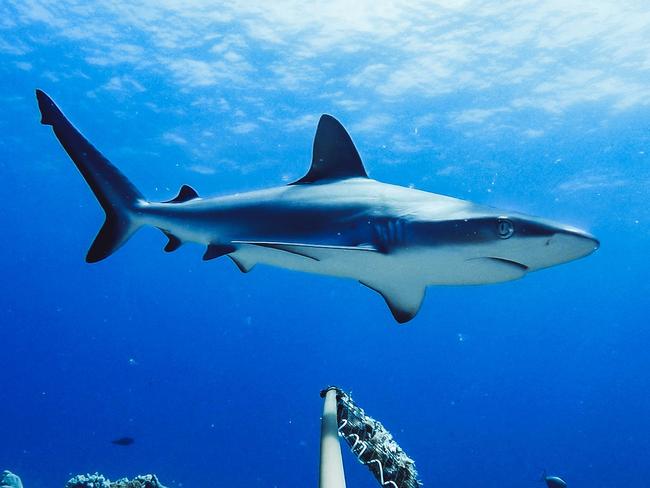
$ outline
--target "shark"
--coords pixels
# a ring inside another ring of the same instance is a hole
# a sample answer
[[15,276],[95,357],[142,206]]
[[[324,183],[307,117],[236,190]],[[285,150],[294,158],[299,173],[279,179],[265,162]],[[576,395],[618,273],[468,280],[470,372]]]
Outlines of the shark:
[[475,285],[505,282],[521,278],[532,272],[588,256],[599,247],[599,240],[583,230],[544,219],[482,205],[465,200],[377,181],[369,177],[350,135],[334,117],[324,114],[319,120],[313,144],[311,166],[303,177],[286,185],[225,196],[202,197],[190,186],[183,184],[175,197],[163,202],[151,202],[97,149],[77,130],[47,94],[36,89],[42,124],[51,126],[55,135],[91,189],[105,213],[105,220],[86,256],[86,262],[95,263],[113,254],[141,227],[150,226],[160,229],[168,239],[163,251],[172,252],[189,242],[205,245],[204,261],[226,256],[245,274],[259,263],[304,272],[353,279],[382,295],[397,323],[404,323],[414,318],[420,310],[428,285]]

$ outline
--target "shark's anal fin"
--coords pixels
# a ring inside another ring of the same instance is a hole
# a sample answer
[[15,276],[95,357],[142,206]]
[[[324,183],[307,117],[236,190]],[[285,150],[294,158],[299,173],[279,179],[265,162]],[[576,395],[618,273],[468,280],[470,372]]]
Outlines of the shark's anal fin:
[[199,198],[200,198],[197,192],[193,188],[188,185],[183,185],[180,189],[176,197],[170,200],[163,202],[164,203],[182,203]]
[[205,261],[214,259],[231,253],[237,249],[232,245],[214,244],[209,244],[202,258]]
[[230,254],[228,256],[242,273],[247,273],[252,270],[256,263],[254,262],[250,262],[238,256]]
[[182,241],[176,236],[168,231],[162,230],[162,231],[168,239],[168,241],[164,248],[164,251],[169,253],[175,251],[181,247]]
[[360,157],[349,135],[343,126],[332,116],[325,114],[320,118],[313,144],[313,150],[311,167],[306,175],[291,184],[301,184],[316,183],[327,180],[333,180],[357,177],[368,177]]
[[419,311],[425,296],[426,286],[418,283],[404,283],[397,279],[393,284],[375,283],[360,281],[361,284],[379,293],[384,299],[396,321],[401,324],[409,321],[415,317]]

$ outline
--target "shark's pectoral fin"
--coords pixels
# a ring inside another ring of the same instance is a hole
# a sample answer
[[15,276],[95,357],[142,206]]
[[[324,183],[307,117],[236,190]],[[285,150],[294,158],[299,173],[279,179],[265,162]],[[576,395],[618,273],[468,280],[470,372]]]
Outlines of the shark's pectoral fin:
[[395,319],[399,323],[404,323],[413,319],[420,309],[425,295],[426,285],[418,283],[408,283],[401,281],[396,281],[389,284],[364,281],[360,281],[361,284],[379,293],[384,299]]
[[310,253],[308,249],[304,249],[304,246],[283,243],[263,242],[246,242],[247,244],[251,244],[256,246],[269,248],[278,250],[305,257],[306,258],[317,261],[320,259],[313,254],[315,253]]
[[237,255],[229,254],[228,256],[238,268],[242,273],[247,273],[251,271],[256,264],[256,262],[249,260]]
[[277,242],[251,241],[235,240],[232,244],[246,244],[274,249],[305,257],[312,260],[319,261],[326,259],[336,253],[379,252],[376,248],[370,245],[349,246],[311,244],[299,243]]
[[202,258],[205,261],[214,259],[231,253],[237,249],[231,245],[215,244],[209,244]]

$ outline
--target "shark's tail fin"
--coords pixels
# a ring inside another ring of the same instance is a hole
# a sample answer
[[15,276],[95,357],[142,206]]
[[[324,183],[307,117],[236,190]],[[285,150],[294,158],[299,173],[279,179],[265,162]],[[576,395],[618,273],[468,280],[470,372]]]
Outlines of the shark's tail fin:
[[41,124],[52,126],[57,138],[79,170],[105,211],[106,217],[105,223],[97,235],[85,258],[88,263],[97,262],[109,256],[125,243],[141,225],[137,220],[137,211],[146,201],[143,196],[128,179],[81,134],[68,120],[47,94],[40,90],[35,91],[41,115]]

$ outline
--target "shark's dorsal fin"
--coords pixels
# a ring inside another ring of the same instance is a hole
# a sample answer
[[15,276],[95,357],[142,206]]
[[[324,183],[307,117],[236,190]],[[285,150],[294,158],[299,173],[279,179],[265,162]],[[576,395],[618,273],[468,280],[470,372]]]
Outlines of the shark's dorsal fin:
[[327,180],[334,180],[355,177],[368,177],[359,155],[349,135],[343,126],[332,116],[325,114],[320,119],[314,140],[311,167],[305,176],[290,184],[301,184],[316,183]]
[[163,203],[181,203],[185,202],[199,198],[198,192],[188,185],[183,185],[179,191],[176,197]]

